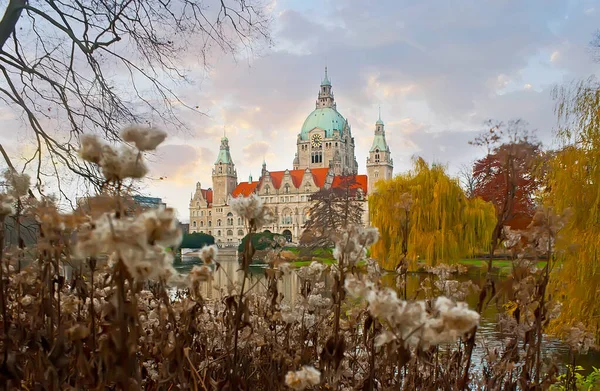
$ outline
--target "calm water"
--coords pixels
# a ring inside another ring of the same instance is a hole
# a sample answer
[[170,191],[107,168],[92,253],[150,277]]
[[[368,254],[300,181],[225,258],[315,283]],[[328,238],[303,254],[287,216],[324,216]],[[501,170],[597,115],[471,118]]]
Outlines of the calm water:
[[[474,355],[474,363],[478,365],[484,353],[483,343],[489,347],[501,347],[506,340],[496,328],[501,302],[500,298],[500,303],[488,305],[483,312],[480,326],[478,332],[479,338]],[[204,297],[209,298],[221,298],[222,291],[233,282],[241,281],[243,274],[238,270],[239,266],[235,254],[219,256],[221,267],[215,274],[212,284],[204,284]],[[544,342],[543,349],[547,358],[557,363],[562,367],[569,362],[569,348],[558,339],[547,337]],[[299,293],[299,280],[295,272],[285,276],[279,283],[278,290],[283,293],[285,301],[293,302]],[[263,268],[254,265],[251,269],[251,281],[250,285],[255,292],[266,292]],[[407,279],[407,292],[409,297],[413,297],[419,288],[421,283],[429,275],[421,273],[411,273]],[[600,367],[600,352],[592,352],[587,355],[579,358],[578,364],[583,366],[587,371],[592,369],[592,366]],[[469,273],[456,278],[463,281],[470,280],[477,284],[482,285],[484,276],[477,274]],[[186,261],[184,256],[184,262],[176,267],[180,272],[185,273],[189,271],[195,263]],[[478,298],[476,294],[472,294],[465,299],[471,308],[475,308]],[[384,283],[394,284],[394,275],[384,276]]]

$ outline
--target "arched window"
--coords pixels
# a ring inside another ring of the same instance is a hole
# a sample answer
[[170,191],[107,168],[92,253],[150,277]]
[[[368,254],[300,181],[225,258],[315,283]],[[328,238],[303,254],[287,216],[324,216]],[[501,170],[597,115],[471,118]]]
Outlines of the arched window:
[[233,216],[232,212],[228,212],[227,215],[227,217],[232,217]]
[[282,224],[287,225],[291,225],[293,222],[292,213],[291,209],[287,208],[283,210],[282,217]]
[[204,221],[200,221],[200,227],[204,227]]
[[211,227],[212,226],[212,222],[210,219],[208,222],[208,227]]
[[221,219],[218,219],[217,222],[217,226],[221,226],[222,224],[222,223]]
[[204,211],[200,211],[200,216],[203,217],[204,215]]
[[376,149],[375,152],[375,162],[379,162],[380,160],[379,149]]
[[318,151],[320,152],[312,152],[311,155],[311,163],[322,163],[322,152]]
[[289,194],[290,187],[289,184],[286,183],[284,187],[284,192],[287,194]]
[[219,166],[219,173],[222,173],[222,166]]
[[211,216],[211,211],[208,211],[208,216]]
[[233,236],[233,230],[227,230],[227,236]]
[[270,187],[269,185],[265,185],[264,190],[266,195],[268,195],[270,192]]
[[379,176],[379,172],[377,171],[376,170],[374,174],[375,178],[378,178]]
[[218,230],[217,232],[217,236],[221,236],[221,230]]
[[237,223],[238,225],[242,225],[242,218],[240,217],[237,218]]
[[212,235],[212,230],[209,230],[208,233],[210,235]]
[[193,227],[196,227],[196,221],[193,221],[192,224]]
[[244,235],[244,231],[240,229],[239,231],[238,229],[238,236],[242,236]]

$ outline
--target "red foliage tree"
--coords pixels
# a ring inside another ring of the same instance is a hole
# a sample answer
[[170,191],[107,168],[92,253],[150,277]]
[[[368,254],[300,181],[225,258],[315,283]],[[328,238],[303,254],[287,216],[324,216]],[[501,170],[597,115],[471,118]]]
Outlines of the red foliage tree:
[[474,140],[471,144],[487,147],[487,156],[474,162],[473,173],[475,187],[472,195],[493,203],[496,209],[497,223],[491,237],[490,264],[495,250],[504,241],[503,232],[504,226],[509,226],[513,229],[523,229],[527,227],[535,210],[535,194],[541,182],[537,174],[537,170],[542,152],[540,144],[532,140],[523,121],[517,120],[507,124],[488,121],[489,130]]

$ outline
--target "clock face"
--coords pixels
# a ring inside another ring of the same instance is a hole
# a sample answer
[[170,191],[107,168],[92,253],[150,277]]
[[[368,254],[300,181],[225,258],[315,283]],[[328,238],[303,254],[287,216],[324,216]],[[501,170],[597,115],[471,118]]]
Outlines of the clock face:
[[318,147],[321,145],[322,137],[320,134],[314,134],[312,137],[312,146],[314,147]]

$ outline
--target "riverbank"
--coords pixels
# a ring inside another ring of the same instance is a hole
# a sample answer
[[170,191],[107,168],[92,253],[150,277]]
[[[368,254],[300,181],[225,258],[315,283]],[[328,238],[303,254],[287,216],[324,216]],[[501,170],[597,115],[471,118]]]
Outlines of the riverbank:
[[[335,258],[325,250],[319,253],[320,256],[313,256],[289,262],[292,266],[297,268],[307,266],[313,261],[317,261],[327,265],[330,265],[336,263]],[[483,273],[487,272],[488,264],[488,260],[483,258],[479,258],[477,259],[463,259],[458,261],[458,263],[468,268],[470,273]],[[511,270],[512,270],[513,260],[499,259],[493,261],[492,273],[504,276],[510,274]],[[536,265],[540,269],[546,266],[546,261],[538,261]],[[418,267],[416,271],[425,271],[424,267]]]

